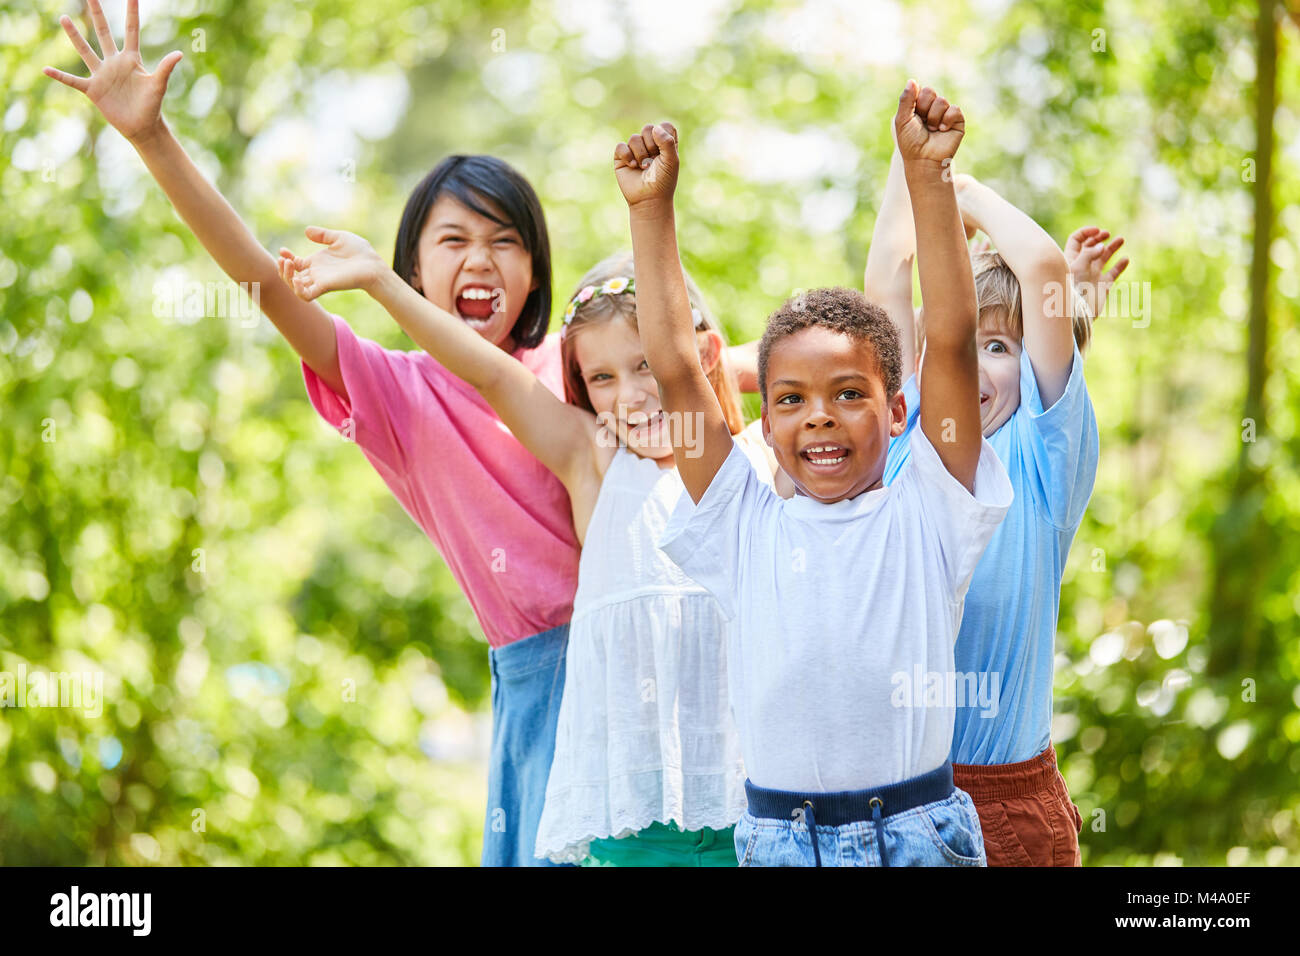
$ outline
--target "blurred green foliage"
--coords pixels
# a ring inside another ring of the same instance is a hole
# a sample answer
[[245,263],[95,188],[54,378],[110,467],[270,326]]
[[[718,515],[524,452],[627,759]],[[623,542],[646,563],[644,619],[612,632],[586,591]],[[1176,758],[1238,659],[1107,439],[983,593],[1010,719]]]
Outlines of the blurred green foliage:
[[[173,48],[184,52],[163,108],[177,134],[268,247],[305,246],[300,228],[311,222],[358,231],[389,252],[406,193],[439,158],[451,152],[492,152],[520,167],[547,207],[560,301],[590,264],[628,243],[626,213],[611,176],[612,145],[647,122],[670,118],[682,131],[684,169],[678,204],[682,255],[736,341],[758,335],[768,312],[798,288],[858,283],[888,160],[896,94],[909,74],[946,92],[969,117],[959,164],[1024,208],[1062,241],[1074,227],[1097,223],[1127,237],[1129,308],[1100,318],[1087,372],[1103,439],[1096,492],[1071,554],[1062,594],[1054,734],[1064,773],[1085,818],[1084,863],[1293,863],[1300,859],[1300,436],[1297,238],[1300,234],[1295,23],[1280,25],[1267,419],[1243,446],[1254,138],[1254,5],[1242,2],[920,2],[515,3],[178,0],[144,7],[142,47],[148,67]],[[43,64],[85,73],[56,21],[64,6],[23,0],[0,11],[0,70],[6,93],[0,144],[0,463],[0,670],[102,671],[103,716],[62,707],[0,709],[0,864],[469,863],[477,860],[484,800],[487,670],[482,634],[441,559],[357,451],[315,417],[294,356],[264,319],[251,329],[236,316],[177,318],[157,304],[168,283],[222,281],[131,150],[80,95],[41,76]],[[1231,559],[1253,589],[1225,624],[1210,587],[1225,526],[1244,530]],[[326,302],[363,333],[393,348],[411,345],[369,300],[351,293]],[[105,5],[119,38],[125,3]],[[1241,463],[1256,476],[1242,499]]]

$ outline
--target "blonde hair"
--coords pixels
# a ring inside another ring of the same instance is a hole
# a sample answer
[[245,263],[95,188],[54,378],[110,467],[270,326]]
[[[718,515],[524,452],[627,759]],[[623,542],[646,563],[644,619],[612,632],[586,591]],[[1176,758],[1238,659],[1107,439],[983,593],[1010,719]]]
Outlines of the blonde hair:
[[[997,252],[989,250],[972,253],[971,260],[976,292],[978,314],[982,317],[987,311],[1000,310],[1005,312],[1008,332],[1017,339],[1023,338],[1023,315],[1020,284],[1014,273]],[[1085,299],[1071,282],[1071,311],[1073,336],[1081,354],[1086,352],[1091,340],[1093,317]],[[915,332],[917,356],[921,353],[925,335],[923,314],[918,312],[915,322]]]
[[[584,379],[578,366],[574,341],[584,327],[621,318],[637,328],[636,300],[635,291],[622,293],[597,295],[578,305],[571,319],[563,329],[561,343],[561,356],[566,402],[594,412]],[[726,360],[726,335],[709,309],[699,288],[687,272],[682,269],[689,302],[702,318],[702,327],[697,326],[697,331],[713,331],[721,337],[724,349],[714,367],[706,375],[717,397],[724,418],[732,434],[739,434],[744,427],[738,383]],[[590,269],[579,281],[569,302],[586,286],[599,286],[611,279],[619,277],[634,278],[634,261],[631,252],[620,252],[606,258]]]

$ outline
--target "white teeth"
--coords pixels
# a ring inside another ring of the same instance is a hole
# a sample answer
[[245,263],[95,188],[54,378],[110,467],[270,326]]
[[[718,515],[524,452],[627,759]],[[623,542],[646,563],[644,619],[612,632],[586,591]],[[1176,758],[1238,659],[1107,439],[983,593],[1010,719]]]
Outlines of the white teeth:
[[468,300],[486,300],[493,298],[493,290],[481,288],[468,288],[462,291],[461,296]]

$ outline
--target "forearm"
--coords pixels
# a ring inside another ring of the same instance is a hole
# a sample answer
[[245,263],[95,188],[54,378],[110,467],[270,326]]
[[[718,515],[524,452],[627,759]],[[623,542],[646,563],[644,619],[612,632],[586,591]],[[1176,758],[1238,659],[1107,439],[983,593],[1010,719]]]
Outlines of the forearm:
[[913,216],[900,153],[894,150],[884,192],[869,248],[864,276],[864,291],[868,299],[884,309],[899,332],[902,363],[906,376],[915,368],[915,318],[913,308],[912,273],[916,252]]
[[752,341],[729,347],[727,351],[728,364],[735,374],[738,388],[743,393],[758,393],[757,361],[758,339]]
[[491,390],[505,367],[502,363],[514,361],[511,357],[476,333],[463,322],[433,304],[379,260],[376,260],[375,279],[365,285],[365,291],[380,304],[415,343],[453,374],[480,392]]
[[905,172],[917,241],[917,264],[926,318],[927,349],[937,343],[964,349],[969,345],[972,355],[976,324],[976,308],[972,273],[962,220],[947,169],[936,164],[918,161],[907,164]]
[[1030,217],[987,186],[972,180],[962,191],[961,205],[970,220],[988,236],[999,255],[1016,276],[1022,287],[1034,280],[1061,278],[1069,273],[1064,255],[1051,236]]
[[236,283],[248,283],[255,291],[258,305],[297,353],[336,393],[347,396],[339,367],[334,330],[324,310],[318,304],[302,302],[281,280],[274,258],[258,241],[218,190],[206,179],[161,118],[152,132],[130,141],[184,223],[227,276]]
[[154,130],[131,141],[155,180],[163,190],[179,216],[225,273],[236,282],[260,282],[267,285],[279,283],[274,257],[260,244],[222,195],[204,176],[161,118]]
[[691,317],[691,310],[678,253],[673,210],[669,207],[646,211],[631,209],[631,231],[635,266],[638,325],[647,362],[661,386],[696,373],[703,379]]
[[1035,372],[1045,406],[1050,406],[1064,390],[1073,356],[1072,304],[1069,267],[1064,254],[1049,234],[1030,217],[983,184],[972,182],[963,189],[962,205],[969,209],[1015,276],[1021,291],[1023,343]]

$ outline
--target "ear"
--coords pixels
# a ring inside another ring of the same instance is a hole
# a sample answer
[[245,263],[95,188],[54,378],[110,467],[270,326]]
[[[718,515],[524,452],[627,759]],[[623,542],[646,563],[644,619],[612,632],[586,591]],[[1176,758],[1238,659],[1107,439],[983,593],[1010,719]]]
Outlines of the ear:
[[720,334],[713,330],[705,330],[696,334],[699,348],[702,368],[706,375],[713,371],[720,360],[724,348],[723,341]]
[[412,267],[411,284],[414,289],[422,295],[423,295],[423,291],[420,279],[419,266],[417,261]]
[[766,402],[763,402],[760,413],[761,425],[761,430],[765,441],[769,447],[774,447],[773,445],[770,425],[768,417],[768,412]]
[[907,417],[906,400],[901,388],[894,396],[890,404],[890,437],[899,437],[906,428]]

